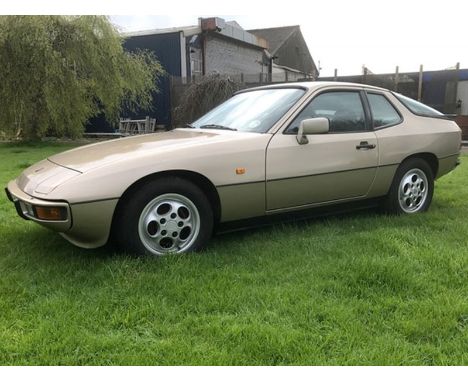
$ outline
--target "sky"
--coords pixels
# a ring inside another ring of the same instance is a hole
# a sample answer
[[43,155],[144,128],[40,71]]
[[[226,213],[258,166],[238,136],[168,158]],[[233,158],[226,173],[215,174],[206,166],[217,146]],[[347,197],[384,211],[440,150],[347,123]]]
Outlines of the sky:
[[199,17],[219,16],[227,20],[236,20],[244,29],[248,29],[294,25],[300,25],[303,34],[314,61],[321,67],[321,76],[332,76],[336,67],[340,75],[360,74],[364,64],[374,73],[393,73],[397,64],[400,72],[419,70],[419,64],[423,65],[425,70],[436,70],[454,67],[458,61],[462,67],[468,67],[468,12],[460,12],[464,9],[461,1],[456,9],[447,2],[447,7],[432,6],[430,2],[417,2],[379,1],[375,0],[371,7],[361,8],[355,6],[355,2],[342,3],[339,9],[333,7],[333,2],[319,2],[308,10],[289,14],[247,15],[217,14],[179,15],[175,13],[165,16],[136,15],[132,16],[112,16],[111,20],[126,31],[130,31],[191,25],[196,25]]
[[69,2],[58,0],[3,0],[0,5],[0,14],[92,14],[111,15],[111,20],[124,31],[130,31],[191,25],[196,25],[199,17],[219,16],[227,20],[235,20],[245,29],[252,29],[293,25],[299,25],[314,60],[321,68],[321,76],[332,76],[336,67],[339,75],[361,74],[363,64],[375,73],[392,73],[398,64],[400,72],[418,71],[421,63],[425,70],[438,70],[454,67],[458,61],[462,68],[468,68],[468,1],[460,0],[290,0],[281,2],[277,0],[237,0],[233,1],[203,0],[150,1],[146,0],[84,0]]

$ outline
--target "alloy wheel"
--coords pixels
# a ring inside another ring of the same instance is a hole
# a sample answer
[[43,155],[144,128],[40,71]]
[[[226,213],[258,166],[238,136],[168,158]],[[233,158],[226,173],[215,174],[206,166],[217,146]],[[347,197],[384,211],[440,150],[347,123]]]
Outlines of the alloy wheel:
[[183,195],[171,193],[160,195],[148,203],[140,214],[138,225],[138,230],[141,241],[147,250],[156,255],[161,255],[171,253],[180,253],[189,249],[197,238],[200,228],[200,217],[198,209],[192,201]]
[[419,211],[423,206],[427,198],[428,192],[428,180],[426,174],[421,169],[415,168],[410,170],[402,177],[398,190],[399,205],[405,213],[413,213]]

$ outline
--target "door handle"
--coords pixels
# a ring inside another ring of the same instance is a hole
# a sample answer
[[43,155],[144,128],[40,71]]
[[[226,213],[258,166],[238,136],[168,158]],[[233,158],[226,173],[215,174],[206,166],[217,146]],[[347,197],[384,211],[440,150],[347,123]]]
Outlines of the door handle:
[[377,148],[375,144],[370,144],[366,141],[361,141],[359,145],[356,146],[357,151],[358,150],[365,149],[365,150]]

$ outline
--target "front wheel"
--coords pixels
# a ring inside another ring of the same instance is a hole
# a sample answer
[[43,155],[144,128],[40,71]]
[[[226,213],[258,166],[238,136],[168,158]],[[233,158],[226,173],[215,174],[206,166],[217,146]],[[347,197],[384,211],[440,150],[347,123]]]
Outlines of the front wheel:
[[123,248],[139,254],[165,255],[166,254],[196,251],[205,245],[211,236],[213,228],[213,214],[211,206],[206,196],[196,185],[182,178],[172,177],[152,181],[142,186],[134,195],[130,195],[127,201],[122,207],[117,229],[117,239]]
[[386,212],[397,214],[409,214],[426,211],[429,207],[431,203],[434,189],[434,176],[431,168],[425,160],[418,158],[411,158],[401,164],[396,173],[392,184],[383,206]]

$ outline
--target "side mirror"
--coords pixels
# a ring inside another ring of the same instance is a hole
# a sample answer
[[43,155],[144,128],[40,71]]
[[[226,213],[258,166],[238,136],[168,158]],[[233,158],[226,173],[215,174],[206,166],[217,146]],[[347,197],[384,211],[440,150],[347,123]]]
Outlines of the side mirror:
[[298,131],[297,137],[296,137],[299,144],[307,144],[308,142],[307,135],[320,134],[324,134],[329,132],[329,119],[322,117],[318,117],[316,118],[312,118],[303,120],[300,124]]

